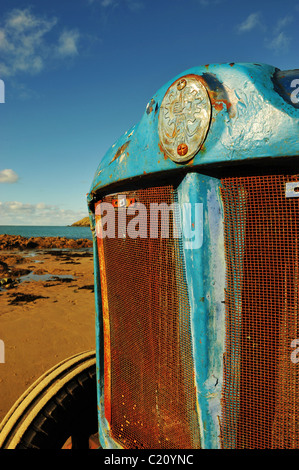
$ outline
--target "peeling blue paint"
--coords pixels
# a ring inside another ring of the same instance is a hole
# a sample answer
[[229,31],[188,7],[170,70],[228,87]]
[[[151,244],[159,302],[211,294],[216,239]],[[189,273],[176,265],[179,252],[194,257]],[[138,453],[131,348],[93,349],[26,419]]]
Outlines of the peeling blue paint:
[[204,211],[203,224],[204,241],[200,248],[193,250],[185,249],[184,253],[189,299],[191,311],[191,325],[193,340],[193,347],[200,433],[201,433],[201,448],[220,448],[220,437],[219,420],[221,412],[221,397],[223,366],[222,360],[224,351],[224,320],[225,316],[224,299],[225,273],[224,266],[222,212],[219,197],[219,189],[220,183],[218,179],[195,173],[189,173],[184,179],[178,189],[178,200],[181,205],[188,202],[192,204],[203,204]]

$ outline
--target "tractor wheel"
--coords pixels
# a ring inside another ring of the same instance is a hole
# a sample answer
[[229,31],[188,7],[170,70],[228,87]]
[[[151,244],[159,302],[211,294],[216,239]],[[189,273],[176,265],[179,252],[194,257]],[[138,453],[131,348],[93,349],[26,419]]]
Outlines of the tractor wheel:
[[89,438],[97,433],[97,425],[96,359],[94,350],[87,352],[78,354],[60,363],[41,376],[19,399],[8,413],[0,425],[0,449],[59,449],[64,448],[89,449]]

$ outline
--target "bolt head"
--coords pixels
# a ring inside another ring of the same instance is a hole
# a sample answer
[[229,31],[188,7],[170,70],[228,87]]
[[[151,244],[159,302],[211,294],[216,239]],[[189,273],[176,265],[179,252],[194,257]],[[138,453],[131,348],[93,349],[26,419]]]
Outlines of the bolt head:
[[177,148],[177,152],[180,156],[184,156],[186,155],[188,151],[188,147],[187,144],[183,143],[181,144],[179,144]]
[[187,83],[186,79],[181,79],[177,84],[177,89],[181,91],[184,87],[185,89],[185,87]]

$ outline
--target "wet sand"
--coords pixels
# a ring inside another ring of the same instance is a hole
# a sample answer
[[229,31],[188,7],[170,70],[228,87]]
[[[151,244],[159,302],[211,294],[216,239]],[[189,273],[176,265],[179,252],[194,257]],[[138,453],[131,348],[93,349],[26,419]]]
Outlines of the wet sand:
[[81,249],[73,248],[66,251],[45,248],[32,250],[21,250],[15,248],[7,250],[0,249],[0,279],[2,283],[0,291],[0,338],[5,344],[5,363],[0,363],[0,422],[20,395],[42,374],[62,360],[79,352],[95,348],[95,314],[93,284],[93,256],[90,248]]

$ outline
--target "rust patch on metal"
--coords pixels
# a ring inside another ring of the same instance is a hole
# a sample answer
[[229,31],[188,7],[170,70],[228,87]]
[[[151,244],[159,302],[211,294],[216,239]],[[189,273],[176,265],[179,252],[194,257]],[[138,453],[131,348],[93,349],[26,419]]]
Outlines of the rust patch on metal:
[[[129,140],[126,142],[120,147],[118,149],[111,161],[110,164],[118,158],[123,154],[125,150],[128,146],[130,142],[130,140]],[[128,155],[129,155],[128,151],[127,154]]]
[[210,96],[211,102],[215,110],[219,112],[222,110],[223,110],[225,104],[228,114],[230,114],[232,118],[235,114],[234,112],[232,115],[231,111],[232,103],[227,99],[221,98],[223,99],[218,99],[217,93],[213,92],[211,92]]
[[122,205],[118,198],[113,198],[112,200],[112,204],[114,208],[123,207],[129,207],[135,204],[136,202],[136,198],[129,198],[127,197],[125,202],[126,203]]
[[153,111],[153,107],[155,103],[155,101],[156,100],[152,99],[151,100],[148,104],[146,108],[146,113],[149,114]]
[[[110,327],[107,284],[106,269],[104,250],[103,238],[97,235],[97,241],[99,253],[99,262],[101,285],[102,304],[103,318],[103,326],[104,348],[104,377],[105,393],[104,404],[105,416],[109,423],[111,420],[111,348]],[[96,215],[96,225],[98,230],[102,231],[101,223],[97,224],[98,218]]]
[[209,73],[205,73],[199,77],[206,88],[207,88],[212,106],[218,112],[222,111],[225,104],[225,106],[230,118],[236,117],[236,103],[239,101],[232,90],[225,86],[218,79],[215,74]]
[[167,160],[168,158],[167,154],[165,153],[163,148],[160,142],[159,141],[158,146],[160,151],[163,155],[164,156],[164,160]]

